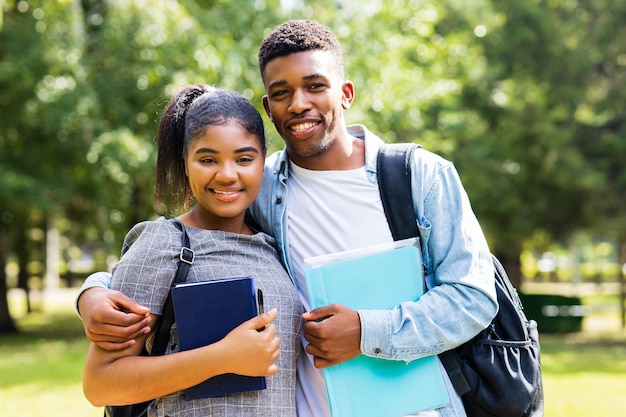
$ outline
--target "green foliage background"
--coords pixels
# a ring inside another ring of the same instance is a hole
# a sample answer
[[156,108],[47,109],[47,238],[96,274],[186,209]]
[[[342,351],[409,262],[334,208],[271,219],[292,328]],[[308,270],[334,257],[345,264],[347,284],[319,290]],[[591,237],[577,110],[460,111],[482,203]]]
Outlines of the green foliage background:
[[[349,123],[363,123],[388,141],[415,141],[455,162],[494,252],[500,256],[515,282],[520,280],[519,255],[527,245],[569,241],[582,232],[626,246],[625,198],[626,194],[625,148],[626,54],[626,1],[517,0],[316,0],[171,0],[155,2],[144,0],[2,0],[0,12],[0,265],[17,262],[20,272],[37,273],[36,263],[44,258],[45,231],[52,226],[61,230],[64,260],[93,256],[96,269],[105,269],[108,256],[117,254],[125,232],[136,222],[156,215],[152,205],[156,122],[169,96],[184,84],[200,81],[242,91],[260,110],[263,89],[256,62],[257,46],[275,25],[292,18],[312,18],[327,24],[338,36],[344,49],[347,77],[356,84],[356,102],[346,115]],[[272,151],[283,146],[269,120],[267,126]],[[8,327],[6,302],[0,300],[0,331]],[[0,293],[7,292],[7,274],[0,267]],[[626,249],[621,250],[621,263],[626,262]]]
[[[32,286],[33,277],[43,277],[46,231],[52,227],[61,231],[60,245],[65,262],[92,256],[96,269],[107,269],[107,257],[118,255],[124,235],[135,222],[155,216],[153,204],[156,123],[168,97],[182,85],[194,82],[210,83],[240,91],[260,109],[263,90],[255,59],[260,41],[275,26],[290,18],[313,18],[325,23],[337,34],[343,46],[347,75],[356,85],[356,101],[346,115],[349,123],[363,123],[388,141],[415,141],[455,162],[494,252],[502,258],[514,279],[522,277],[516,266],[525,249],[580,246],[581,236],[616,243],[614,252],[598,244],[617,263],[626,263],[626,172],[623,161],[626,154],[626,0],[472,0],[162,0],[0,0],[0,334],[16,331],[4,294],[11,286]],[[0,414],[102,415],[81,397],[80,376],[87,345],[76,316],[67,309],[74,295],[63,303],[62,313],[18,315],[21,335],[3,335],[0,352]],[[615,343],[579,343],[570,336],[543,339],[547,415],[614,415],[625,407],[620,392],[625,354],[623,339]],[[282,147],[282,142],[266,119],[272,151]],[[581,258],[588,264],[597,256],[581,250]]]

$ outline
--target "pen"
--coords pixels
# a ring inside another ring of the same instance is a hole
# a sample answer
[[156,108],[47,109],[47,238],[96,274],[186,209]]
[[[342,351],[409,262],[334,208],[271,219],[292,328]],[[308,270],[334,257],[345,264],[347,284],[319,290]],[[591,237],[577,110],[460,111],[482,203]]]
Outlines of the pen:
[[257,289],[257,297],[259,314],[263,314],[264,312],[264,305],[263,294],[261,289]]

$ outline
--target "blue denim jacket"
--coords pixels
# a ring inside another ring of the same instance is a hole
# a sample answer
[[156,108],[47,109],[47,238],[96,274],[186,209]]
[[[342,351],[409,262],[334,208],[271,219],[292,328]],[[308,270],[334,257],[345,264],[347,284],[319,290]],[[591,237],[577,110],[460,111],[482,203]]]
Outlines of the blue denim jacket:
[[[423,260],[426,268],[426,282],[429,289],[418,302],[408,302],[393,310],[359,310],[362,330],[361,351],[368,356],[407,361],[449,350],[467,341],[488,325],[497,311],[493,267],[488,246],[479,224],[471,208],[469,200],[452,163],[424,149],[417,149],[412,174],[414,212],[420,230]],[[262,191],[250,211],[263,230],[275,237],[283,259],[290,274],[294,278],[287,234],[286,196],[288,191],[289,165],[285,150],[273,154],[267,159]],[[349,134],[365,141],[366,171],[371,182],[376,184],[376,157],[382,141],[361,125],[349,126]],[[464,416],[464,412],[446,377],[452,400],[449,406],[439,410],[441,416]]]
[[[393,310],[359,310],[362,330],[361,351],[368,356],[407,361],[449,350],[467,341],[488,325],[497,311],[493,268],[487,243],[479,224],[471,208],[469,200],[452,163],[424,149],[417,149],[412,174],[414,210],[420,233],[423,259],[426,269],[426,282],[429,289],[417,302],[408,302]],[[267,159],[261,192],[249,212],[265,232],[275,237],[283,259],[292,279],[294,275],[288,247],[286,205],[287,184],[289,176],[287,155],[284,150],[275,153]],[[350,134],[365,141],[366,171],[371,182],[376,183],[376,155],[383,141],[359,124],[348,127]],[[450,405],[438,410],[440,417],[465,417],[459,397],[455,393],[446,374],[445,379],[451,399]],[[99,273],[89,277],[81,290],[94,286],[109,286],[109,274]]]
[[[434,154],[423,149],[417,149],[412,173],[414,209],[421,236],[422,254],[426,270],[426,281],[430,290],[417,302],[404,304],[396,311],[359,311],[363,327],[362,351],[367,355],[399,360],[410,360],[452,349],[470,339],[489,324],[497,310],[493,267],[488,246],[453,164]],[[293,278],[287,233],[286,200],[289,164],[286,152],[280,150],[268,158],[262,191],[251,209],[251,213],[263,230],[275,237],[285,264]],[[360,125],[352,125],[349,134],[365,140],[366,170],[371,181],[376,182],[376,155],[383,141]]]

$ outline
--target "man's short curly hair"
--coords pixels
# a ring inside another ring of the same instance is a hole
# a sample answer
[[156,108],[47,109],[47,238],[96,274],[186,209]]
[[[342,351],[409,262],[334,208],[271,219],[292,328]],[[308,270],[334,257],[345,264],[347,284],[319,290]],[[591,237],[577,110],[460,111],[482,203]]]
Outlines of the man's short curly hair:
[[340,44],[333,32],[327,27],[316,21],[308,20],[293,20],[284,23],[275,28],[262,42],[258,55],[259,69],[263,78],[266,66],[271,60],[294,53],[312,50],[322,50],[330,52],[335,58],[338,71],[342,77],[344,73],[342,53]]

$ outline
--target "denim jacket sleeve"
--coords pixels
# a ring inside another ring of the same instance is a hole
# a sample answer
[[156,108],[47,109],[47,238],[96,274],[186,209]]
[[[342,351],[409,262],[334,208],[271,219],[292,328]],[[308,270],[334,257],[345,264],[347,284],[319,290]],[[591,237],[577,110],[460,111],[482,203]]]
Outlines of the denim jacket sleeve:
[[95,272],[87,277],[85,281],[79,290],[75,300],[75,310],[80,317],[80,313],[78,309],[78,300],[84,291],[91,288],[97,287],[111,289],[111,281],[112,275],[108,272]]
[[452,163],[426,150],[417,149],[412,170],[412,192],[416,219],[420,231],[423,261],[426,267],[426,283],[429,290],[416,302],[406,302],[392,310],[358,310],[361,321],[361,350],[365,355],[389,359],[409,361],[451,349],[470,339],[488,325],[497,312],[493,267],[487,243],[456,170]]

